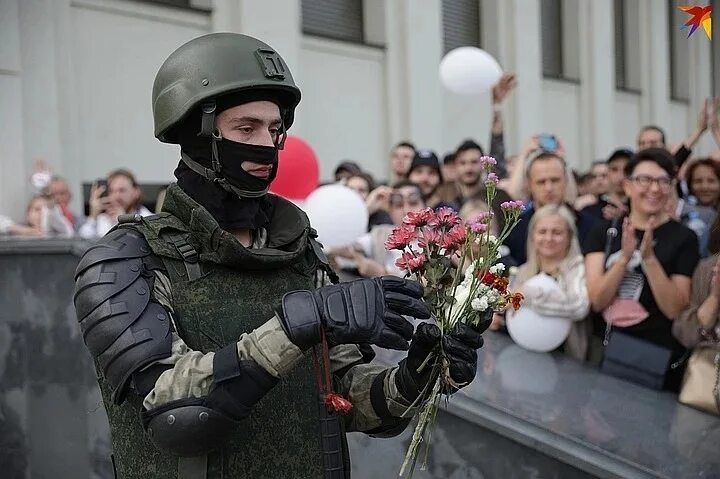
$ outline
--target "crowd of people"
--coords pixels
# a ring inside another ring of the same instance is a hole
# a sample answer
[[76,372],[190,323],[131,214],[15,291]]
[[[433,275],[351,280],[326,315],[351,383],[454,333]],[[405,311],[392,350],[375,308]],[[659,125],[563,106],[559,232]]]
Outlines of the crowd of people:
[[[650,124],[638,132],[636,150],[624,146],[611,152],[606,159],[594,161],[588,172],[579,173],[569,167],[562,140],[543,133],[529,138],[517,155],[506,157],[501,104],[516,84],[514,75],[504,75],[493,91],[492,126],[489,151],[470,138],[442,157],[430,150],[418,148],[407,140],[393,146],[389,160],[392,182],[380,183],[354,161],[344,161],[334,170],[334,179],[357,192],[366,203],[369,219],[368,232],[351,244],[328,251],[331,262],[337,268],[365,278],[404,274],[395,264],[400,252],[385,250],[385,239],[409,212],[450,207],[469,223],[489,209],[496,212],[491,228],[502,231],[500,203],[511,200],[523,200],[526,206],[519,222],[501,248],[502,260],[508,267],[512,287],[525,295],[525,306],[543,315],[568,319],[574,323],[562,349],[575,358],[592,361],[601,355],[609,333],[618,330],[671,350],[673,361],[685,357],[687,350],[720,332],[717,319],[720,308],[720,219],[716,213],[720,202],[720,161],[719,157],[694,158],[691,150],[702,135],[709,131],[720,148],[720,99],[708,100],[699,116],[697,128],[681,145],[671,149],[661,128]],[[0,234],[26,237],[77,236],[88,240],[104,236],[124,214],[151,215],[142,202],[142,192],[133,174],[124,168],[111,172],[104,181],[95,181],[89,193],[87,213],[71,211],[72,194],[68,182],[40,163],[31,180],[38,192],[29,201],[24,222],[15,222],[0,215]],[[486,205],[486,177],[480,161],[486,154],[496,159],[495,173],[500,179],[494,204]],[[560,287],[545,292],[525,282],[540,274],[553,278]],[[668,373],[665,388],[677,391],[682,377],[682,367]],[[505,314],[496,312],[491,329],[505,330]]]
[[54,175],[46,163],[40,159],[35,165],[35,171],[31,177],[31,184],[36,191],[28,203],[24,221],[16,222],[7,216],[0,215],[0,236],[13,236],[26,238],[77,237],[90,240],[100,238],[109,232],[118,222],[119,216],[126,214],[139,214],[147,217],[152,214],[142,203],[142,191],[133,173],[126,169],[117,169],[109,173],[106,179],[94,181],[89,193],[87,213],[74,211],[71,206],[72,192],[67,180],[60,176]]
[[[538,134],[527,140],[519,155],[505,159],[499,105],[504,95],[496,95],[490,155],[496,157],[500,182],[496,202],[523,200],[526,205],[519,222],[502,247],[503,260],[511,274],[511,286],[525,294],[524,306],[546,316],[569,319],[574,324],[562,349],[580,360],[599,361],[611,335],[618,331],[670,351],[672,368],[668,368],[663,387],[678,392],[689,350],[703,342],[718,339],[720,300],[720,226],[717,210],[720,199],[720,157],[694,158],[691,151],[701,136],[708,131],[720,148],[720,100],[708,100],[700,114],[696,130],[678,146],[671,149],[660,126],[648,125],[638,131],[636,150],[618,147],[604,160],[594,161],[589,172],[579,174],[568,166],[562,140],[552,137],[556,148],[547,148],[547,135]],[[365,200],[370,217],[368,233],[352,244],[329,251],[335,265],[362,277],[403,274],[394,264],[400,253],[384,250],[384,239],[408,212],[431,208],[451,207],[466,221],[486,209],[497,210],[498,205],[485,205],[486,193],[480,158],[486,154],[480,143],[468,139],[441,159],[435,152],[415,148],[411,142],[399,142],[390,153],[389,165],[394,177],[393,186],[379,185],[356,164],[347,161],[337,167],[335,179],[358,192]],[[551,277],[561,287],[543,291],[527,280],[539,274]],[[504,312],[494,315],[492,329],[504,331]]]

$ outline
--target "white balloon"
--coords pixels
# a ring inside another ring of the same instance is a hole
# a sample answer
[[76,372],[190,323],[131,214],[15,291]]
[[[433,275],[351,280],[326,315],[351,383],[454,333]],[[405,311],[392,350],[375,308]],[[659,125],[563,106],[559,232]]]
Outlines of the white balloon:
[[502,70],[497,61],[487,52],[479,48],[466,46],[454,49],[447,53],[440,63],[439,70],[441,81],[446,88],[455,93],[462,95],[477,95],[489,91],[502,75]]
[[354,191],[340,184],[333,184],[320,187],[314,191],[305,199],[303,207],[309,217],[312,227],[318,231],[318,240],[327,248],[349,245],[362,235],[367,232],[368,218],[368,211],[362,198]]
[[[508,311],[507,324],[508,331],[515,343],[528,350],[539,352],[549,352],[560,346],[568,337],[572,324],[570,320],[566,319],[549,317],[539,314],[528,306],[523,306],[516,312]],[[525,286],[529,289],[538,289],[547,291],[560,289],[559,285],[547,275],[539,274],[527,280]]]

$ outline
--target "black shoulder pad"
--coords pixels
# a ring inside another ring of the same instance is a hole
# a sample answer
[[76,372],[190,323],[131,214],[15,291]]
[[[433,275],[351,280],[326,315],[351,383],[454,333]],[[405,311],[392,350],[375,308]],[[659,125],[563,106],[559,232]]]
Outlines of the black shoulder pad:
[[[81,261],[85,266],[77,274],[74,301],[84,340],[87,346],[113,390],[113,401],[120,404],[126,395],[131,375],[153,362],[171,355],[172,340],[169,314],[162,306],[152,300],[152,273],[147,272],[142,257],[134,256],[138,254],[149,255],[149,246],[146,254],[140,251],[141,244],[146,242],[137,232],[115,231],[104,238],[108,239],[116,233],[125,233],[110,241],[110,247],[106,244],[88,251]],[[129,254],[119,254],[122,250]],[[87,255],[92,256],[86,261]]]
[[85,252],[76,269],[75,277],[76,278],[88,268],[98,263],[114,259],[124,259],[139,258],[147,256],[151,254],[151,249],[144,237],[138,232],[130,228],[119,228],[112,231],[102,238],[94,245]]

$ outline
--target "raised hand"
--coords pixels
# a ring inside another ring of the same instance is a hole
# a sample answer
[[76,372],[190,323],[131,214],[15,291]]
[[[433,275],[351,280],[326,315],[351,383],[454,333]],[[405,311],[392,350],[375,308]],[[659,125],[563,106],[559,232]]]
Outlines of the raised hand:
[[632,257],[633,254],[636,248],[637,242],[635,233],[635,229],[630,221],[630,220],[627,216],[623,222],[622,230],[621,243],[621,253],[625,259],[625,260],[629,261]]
[[91,188],[89,202],[89,213],[91,218],[95,218],[108,209],[111,205],[111,201],[109,198],[101,196],[106,192],[106,186],[100,186],[94,183]]
[[643,260],[651,259],[654,255],[654,250],[653,246],[654,240],[654,233],[653,231],[656,225],[656,219],[653,215],[649,220],[639,248]]
[[516,77],[514,74],[508,73],[504,73],[500,79],[493,87],[492,91],[493,97],[493,103],[498,104],[502,103],[508,94],[510,92],[514,89],[517,84]]
[[715,97],[712,102],[712,107],[710,111],[709,118],[709,127],[716,142],[719,147],[720,145],[720,97]]
[[389,204],[390,196],[392,192],[392,188],[385,186],[379,186],[370,192],[366,200],[366,204],[369,214],[372,214],[379,210],[389,210]]

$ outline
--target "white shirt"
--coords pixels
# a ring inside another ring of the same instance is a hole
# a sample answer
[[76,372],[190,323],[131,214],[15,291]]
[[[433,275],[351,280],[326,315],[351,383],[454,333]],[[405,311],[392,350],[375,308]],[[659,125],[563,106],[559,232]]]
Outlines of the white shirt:
[[[102,237],[110,231],[117,223],[115,219],[104,213],[102,213],[95,218],[88,217],[84,224],[80,228],[78,231],[79,236],[85,239],[93,239]],[[154,214],[142,205],[134,212],[127,213],[129,214],[139,214],[144,217]]]

